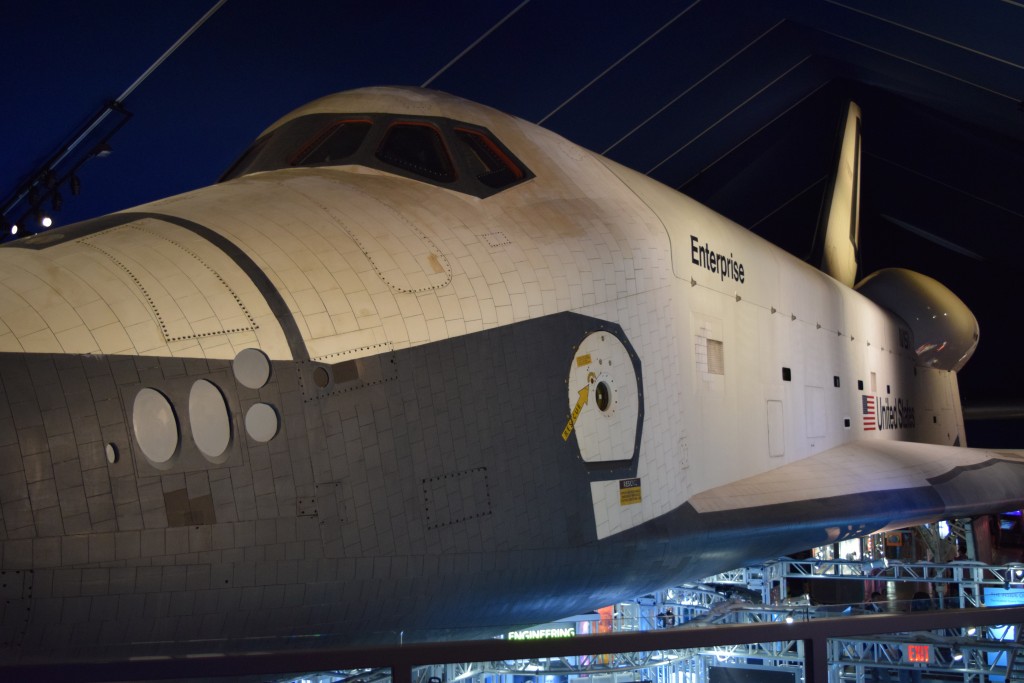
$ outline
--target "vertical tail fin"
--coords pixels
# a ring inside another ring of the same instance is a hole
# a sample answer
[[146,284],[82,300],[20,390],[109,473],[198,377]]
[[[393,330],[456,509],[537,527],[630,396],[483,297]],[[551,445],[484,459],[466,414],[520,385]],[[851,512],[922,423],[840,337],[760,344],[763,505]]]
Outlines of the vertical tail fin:
[[812,257],[818,264],[822,271],[850,287],[855,285],[858,267],[859,231],[861,140],[861,109],[854,103],[850,101],[840,134],[836,165],[831,182],[822,204]]

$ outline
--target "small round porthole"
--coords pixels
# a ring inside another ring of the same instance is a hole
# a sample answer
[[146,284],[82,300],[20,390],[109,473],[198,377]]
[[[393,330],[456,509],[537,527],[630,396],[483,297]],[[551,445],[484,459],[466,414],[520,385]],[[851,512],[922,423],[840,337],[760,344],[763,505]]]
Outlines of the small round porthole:
[[279,419],[276,410],[271,406],[265,403],[258,403],[251,406],[247,411],[245,417],[245,423],[246,431],[253,440],[263,443],[270,441],[277,433],[279,429]]
[[271,372],[271,365],[269,359],[263,351],[255,348],[247,348],[238,353],[232,363],[233,373],[240,384],[251,389],[260,389],[268,382]]
[[606,412],[610,406],[611,400],[611,391],[609,385],[604,381],[597,381],[595,389],[595,401],[598,408],[601,412]]
[[321,367],[317,367],[313,373],[314,384],[321,389],[327,387],[330,381],[330,377],[326,368]]

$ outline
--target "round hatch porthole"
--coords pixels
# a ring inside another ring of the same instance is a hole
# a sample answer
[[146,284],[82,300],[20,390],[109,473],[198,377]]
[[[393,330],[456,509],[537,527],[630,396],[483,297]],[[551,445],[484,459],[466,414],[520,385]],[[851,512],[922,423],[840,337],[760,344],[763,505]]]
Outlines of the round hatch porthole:
[[631,460],[636,449],[642,402],[637,364],[630,350],[616,334],[607,330],[589,333],[575,350],[569,371],[567,385],[567,425],[562,437],[567,440],[570,434],[575,434],[580,456],[587,463],[605,463]]
[[602,412],[607,412],[610,405],[611,395],[610,397],[611,391],[609,385],[604,381],[596,382],[595,391],[595,402],[598,409]]

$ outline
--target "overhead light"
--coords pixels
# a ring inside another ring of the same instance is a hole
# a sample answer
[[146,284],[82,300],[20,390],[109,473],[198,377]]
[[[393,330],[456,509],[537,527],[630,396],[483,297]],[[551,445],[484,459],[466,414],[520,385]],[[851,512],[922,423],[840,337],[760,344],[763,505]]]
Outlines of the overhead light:
[[52,226],[53,222],[50,216],[43,214],[39,214],[38,219],[40,225],[44,228],[48,228]]
[[13,224],[10,229],[10,234],[15,236],[18,232],[18,228],[19,229],[17,224]]
[[974,636],[977,632],[977,628],[972,626],[967,628],[966,633],[969,636]]
[[962,661],[964,656],[962,651],[954,651],[953,656],[952,658],[954,662],[958,662]]

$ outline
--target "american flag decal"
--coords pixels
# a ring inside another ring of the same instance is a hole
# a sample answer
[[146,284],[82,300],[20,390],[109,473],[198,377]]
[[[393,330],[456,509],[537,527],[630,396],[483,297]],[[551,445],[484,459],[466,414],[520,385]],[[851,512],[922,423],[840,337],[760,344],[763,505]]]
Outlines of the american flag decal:
[[876,430],[876,422],[875,397],[864,395],[862,399],[863,429],[866,431],[872,431]]

